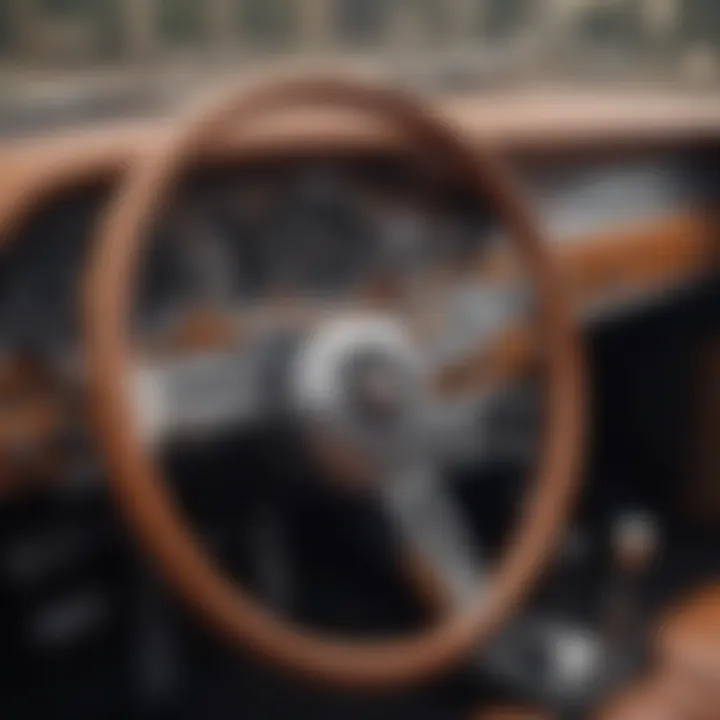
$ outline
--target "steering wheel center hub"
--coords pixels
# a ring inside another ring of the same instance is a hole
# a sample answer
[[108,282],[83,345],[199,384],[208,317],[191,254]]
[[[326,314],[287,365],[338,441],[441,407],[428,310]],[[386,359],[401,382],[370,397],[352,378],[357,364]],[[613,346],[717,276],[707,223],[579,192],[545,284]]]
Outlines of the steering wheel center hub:
[[408,333],[401,321],[393,316],[378,314],[353,314],[326,321],[312,334],[299,351],[293,370],[292,388],[296,404],[303,420],[332,428],[333,434],[355,442],[367,449],[381,445],[386,447],[403,435],[422,395],[423,383],[419,362]]

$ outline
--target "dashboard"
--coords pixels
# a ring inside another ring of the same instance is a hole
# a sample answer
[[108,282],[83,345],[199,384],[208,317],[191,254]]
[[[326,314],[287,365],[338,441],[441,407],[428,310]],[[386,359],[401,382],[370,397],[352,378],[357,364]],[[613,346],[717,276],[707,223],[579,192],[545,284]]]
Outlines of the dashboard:
[[[401,155],[367,154],[362,157],[311,157],[208,167],[192,172],[168,198],[144,253],[134,318],[138,338],[182,345],[223,343],[225,318],[264,304],[284,308],[297,304],[350,303],[367,292],[399,292],[422,298],[440,275],[464,278],[470,297],[480,298],[486,328],[505,325],[512,316],[513,333],[529,337],[532,291],[523,281],[520,261],[489,209],[470,202],[463,188],[440,173],[417,167]],[[699,156],[670,153],[626,160],[603,156],[594,162],[525,162],[520,168],[564,274],[580,320],[594,322],[609,315],[634,313],[702,280],[713,268],[712,199],[717,183],[716,166]],[[95,183],[49,199],[0,250],[0,355],[3,365],[2,391],[8,413],[22,407],[31,409],[27,441],[44,456],[69,408],[67,394],[82,398],[81,316],[85,270],[111,186]],[[527,338],[490,356],[503,382],[523,375],[529,354]],[[464,334],[462,297],[452,304],[431,300],[456,338]],[[24,456],[16,438],[6,430],[2,443],[6,454]],[[39,396],[43,412],[35,416]]]
[[[427,273],[439,264],[461,268],[489,243],[489,219],[483,209],[471,206],[457,189],[438,188],[398,162],[378,159],[349,162],[316,161],[200,172],[175,193],[146,251],[138,312],[141,324],[155,325],[183,307],[229,308],[252,304],[262,297],[283,294],[300,298],[350,299],[371,276],[400,272],[409,279],[413,273]],[[32,219],[18,240],[5,246],[1,259],[0,333],[6,346],[44,351],[67,350],[77,342],[79,293],[98,213],[107,197],[105,189],[88,189],[54,200]]]
[[[191,172],[167,200],[145,249],[133,325],[139,338],[173,336],[194,315],[222,319],[271,300],[283,312],[292,304],[350,303],[369,289],[382,295],[390,278],[420,300],[438,274],[449,273],[483,290],[487,325],[506,324],[510,304],[512,330],[522,338],[533,333],[521,265],[489,208],[470,201],[463,187],[440,173],[416,166],[400,153],[366,152],[336,156],[213,163]],[[98,569],[100,558],[86,574],[81,569],[95,536],[104,540],[91,550],[117,557],[117,535],[100,526],[97,497],[88,504],[85,497],[58,523],[28,475],[41,474],[45,491],[73,487],[91,459],[94,492],[105,482],[85,426],[81,307],[87,265],[105,205],[114,185],[103,178],[45,197],[15,230],[0,252],[0,439],[9,495],[21,498],[19,520],[6,524],[7,551],[0,560],[15,615],[22,615],[23,591],[11,560],[40,546],[38,566],[67,563],[84,581],[66,594],[64,579],[38,594],[38,612],[28,610],[27,635],[17,640],[30,654],[78,647],[77,639],[101,626],[118,641],[126,623],[123,569],[108,579]],[[589,157],[527,158],[518,163],[586,337],[604,337],[609,318],[623,325],[619,349],[597,351],[602,379],[616,352],[638,350],[631,340],[635,329],[661,308],[681,303],[702,285],[716,282],[716,201],[720,178],[714,153],[668,149],[645,153],[610,153]],[[612,386],[600,405],[598,465],[637,460],[638,452],[620,438],[629,428],[622,420],[640,389],[647,353],[635,355],[635,383],[617,384],[626,397],[616,400]],[[533,362],[523,341],[498,344],[500,416],[531,395],[522,382]],[[516,493],[515,470],[500,462],[489,475],[502,480],[492,487],[487,509],[478,509],[479,523],[491,537]],[[652,448],[644,417],[628,430],[644,449]],[[215,333],[205,325],[186,345],[212,346]],[[63,596],[77,599],[81,610],[56,602],[59,586]],[[461,489],[472,499],[478,488]],[[462,336],[462,317],[453,318]],[[21,409],[30,419],[18,424]]]
[[[184,307],[227,308],[249,305],[266,296],[349,300],[371,279],[400,273],[408,283],[444,267],[450,272],[488,267],[484,280],[490,284],[499,265],[518,264],[489,210],[471,203],[461,188],[420,171],[399,158],[380,157],[348,160],[295,160],[198,171],[175,192],[146,250],[137,314],[140,325],[159,326]],[[647,291],[670,289],[701,272],[709,245],[705,236],[716,180],[714,167],[699,157],[669,155],[664,159],[606,160],[589,165],[532,163],[522,170],[549,238],[555,243],[557,254],[568,258],[568,274],[586,274],[571,283],[586,284],[597,303],[633,304],[620,285]],[[104,186],[78,189],[47,201],[0,251],[0,345],[5,352],[69,352],[78,345],[79,305],[83,287],[83,273],[109,189]],[[675,278],[653,277],[652,259],[654,247],[674,256],[684,252],[689,265]],[[683,247],[654,231],[663,222],[670,235],[678,222]],[[633,257],[627,257],[624,248],[646,234],[653,234]],[[583,263],[595,264],[600,278],[591,278]]]

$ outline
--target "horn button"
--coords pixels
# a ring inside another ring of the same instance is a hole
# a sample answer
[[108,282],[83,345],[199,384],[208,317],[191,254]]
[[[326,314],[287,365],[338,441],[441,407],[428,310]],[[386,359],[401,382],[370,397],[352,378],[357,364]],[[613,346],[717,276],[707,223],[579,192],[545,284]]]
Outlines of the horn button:
[[395,460],[412,440],[415,423],[424,394],[424,385],[419,363],[408,334],[402,323],[392,316],[372,314],[343,317],[324,322],[303,345],[296,358],[292,388],[302,420],[315,435],[320,431],[326,441],[330,440],[372,462]]

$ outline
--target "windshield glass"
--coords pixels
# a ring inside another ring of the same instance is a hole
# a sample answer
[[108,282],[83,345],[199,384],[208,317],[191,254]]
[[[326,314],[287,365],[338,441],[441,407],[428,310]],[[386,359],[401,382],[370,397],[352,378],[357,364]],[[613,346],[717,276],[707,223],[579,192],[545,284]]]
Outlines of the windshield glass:
[[181,97],[231,73],[250,72],[284,63],[294,67],[303,62],[333,67],[356,66],[411,85],[447,92],[544,86],[641,85],[704,92],[717,87],[720,44],[720,3],[715,0],[0,0],[0,130],[22,132],[45,126],[100,118],[161,112]]

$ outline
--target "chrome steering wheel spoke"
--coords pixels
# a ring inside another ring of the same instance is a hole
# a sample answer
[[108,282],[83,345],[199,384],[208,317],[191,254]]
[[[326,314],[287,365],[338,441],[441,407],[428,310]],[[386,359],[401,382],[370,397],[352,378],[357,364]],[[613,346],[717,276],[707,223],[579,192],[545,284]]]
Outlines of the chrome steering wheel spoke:
[[422,586],[432,594],[428,601],[437,609],[456,607],[476,598],[488,580],[481,551],[476,538],[461,507],[449,490],[444,480],[430,461],[413,463],[394,474],[383,484],[382,493],[384,505],[399,534],[402,553],[408,563],[423,579]]
[[258,360],[246,347],[241,349],[156,360],[145,359],[137,363],[131,382],[134,407],[142,439],[149,445],[160,445],[178,439],[206,438],[234,427],[248,425],[261,418],[264,407],[264,394],[257,380]]

